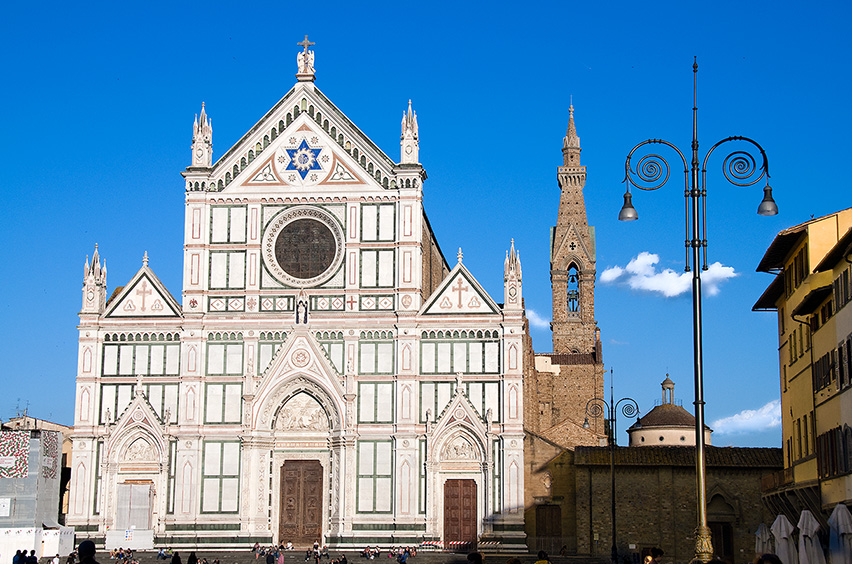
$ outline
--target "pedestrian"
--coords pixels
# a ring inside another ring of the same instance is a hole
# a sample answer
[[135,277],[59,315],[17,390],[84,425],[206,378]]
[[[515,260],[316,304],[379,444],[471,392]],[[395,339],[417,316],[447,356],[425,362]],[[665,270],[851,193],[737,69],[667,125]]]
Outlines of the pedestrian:
[[52,560],[52,564],[60,564],[60,558],[58,552]]
[[90,540],[85,540],[80,543],[78,547],[77,553],[79,557],[79,564],[99,564],[94,558],[96,551],[95,543]]
[[483,557],[481,553],[477,552],[472,552],[467,555],[467,561],[471,564],[483,564]]
[[26,564],[38,564],[38,558],[35,554],[35,550],[31,550],[29,556],[27,557]]
[[550,562],[548,556],[546,552],[542,550],[540,550],[537,555],[538,559],[535,564],[550,564]]
[[177,550],[172,555],[170,562],[170,564],[182,564],[182,561]]
[[663,556],[664,552],[663,550],[657,547],[653,547],[651,550],[652,564],[660,564],[661,557]]
[[767,553],[760,556],[757,560],[757,564],[782,564],[781,559],[775,554],[771,553]]
[[198,564],[198,559],[195,552],[193,551],[192,551],[189,556],[187,560],[187,564]]

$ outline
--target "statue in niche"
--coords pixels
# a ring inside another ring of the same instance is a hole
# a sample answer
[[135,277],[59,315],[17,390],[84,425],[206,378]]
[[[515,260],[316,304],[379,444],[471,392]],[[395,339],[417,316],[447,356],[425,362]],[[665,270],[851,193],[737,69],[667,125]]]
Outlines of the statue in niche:
[[295,321],[296,324],[308,324],[308,298],[304,290],[301,290],[297,299],[295,313],[296,318]]

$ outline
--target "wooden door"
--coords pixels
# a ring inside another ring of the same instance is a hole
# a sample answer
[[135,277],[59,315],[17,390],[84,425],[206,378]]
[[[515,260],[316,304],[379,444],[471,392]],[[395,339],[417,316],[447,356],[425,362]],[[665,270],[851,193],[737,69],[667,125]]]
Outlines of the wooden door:
[[536,536],[534,545],[532,547],[535,551],[542,550],[554,555],[558,554],[563,544],[562,539],[562,529],[561,508],[557,505],[536,505],[535,524]]
[[446,481],[444,487],[444,544],[450,549],[450,543],[468,543],[470,548],[474,548],[477,540],[477,494],[475,481],[471,479],[452,479]]
[[292,542],[297,545],[310,545],[321,539],[322,497],[323,468],[318,460],[294,460],[285,462],[281,471],[280,517],[279,542]]

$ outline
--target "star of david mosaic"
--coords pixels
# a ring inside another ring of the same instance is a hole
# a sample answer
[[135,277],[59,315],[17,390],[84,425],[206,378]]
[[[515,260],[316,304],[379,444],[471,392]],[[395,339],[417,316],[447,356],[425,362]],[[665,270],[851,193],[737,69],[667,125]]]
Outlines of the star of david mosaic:
[[304,180],[310,170],[322,170],[317,160],[317,158],[322,149],[313,149],[308,146],[307,142],[303,139],[300,145],[295,149],[285,149],[291,159],[285,170],[294,170],[298,172],[303,180]]

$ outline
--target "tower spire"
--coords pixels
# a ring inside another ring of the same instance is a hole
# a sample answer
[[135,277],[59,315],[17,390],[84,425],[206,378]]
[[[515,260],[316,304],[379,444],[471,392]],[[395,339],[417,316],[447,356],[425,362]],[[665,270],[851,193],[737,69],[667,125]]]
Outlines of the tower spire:
[[83,303],[81,314],[90,313],[99,314],[104,311],[106,300],[106,266],[105,261],[102,265],[99,255],[97,243],[90,264],[87,256],[86,260],[83,284]]
[[571,104],[566,135],[563,140],[563,165],[558,168],[558,179],[561,192],[556,226],[553,230],[551,254],[551,280],[553,296],[552,308],[553,352],[558,353],[596,353],[600,350],[594,313],[595,253],[592,227],[588,226],[584,197],[586,170],[580,163],[580,140],[576,130],[573,105]]
[[521,310],[522,300],[522,279],[520,255],[515,249],[514,242],[512,238],[510,245],[510,249],[507,251],[504,268],[504,308],[507,310]]
[[578,166],[580,162],[580,139],[577,133],[574,118],[574,108],[572,103],[569,108],[569,119],[566,134],[563,140],[563,166]]
[[212,121],[207,116],[204,102],[202,102],[202,106],[200,114],[196,114],[193,126],[192,149],[192,167],[212,167]]
[[402,131],[401,136],[401,164],[418,164],[419,156],[419,141],[418,126],[416,114],[413,110],[411,101],[409,98],[408,109],[403,115],[401,127]]

